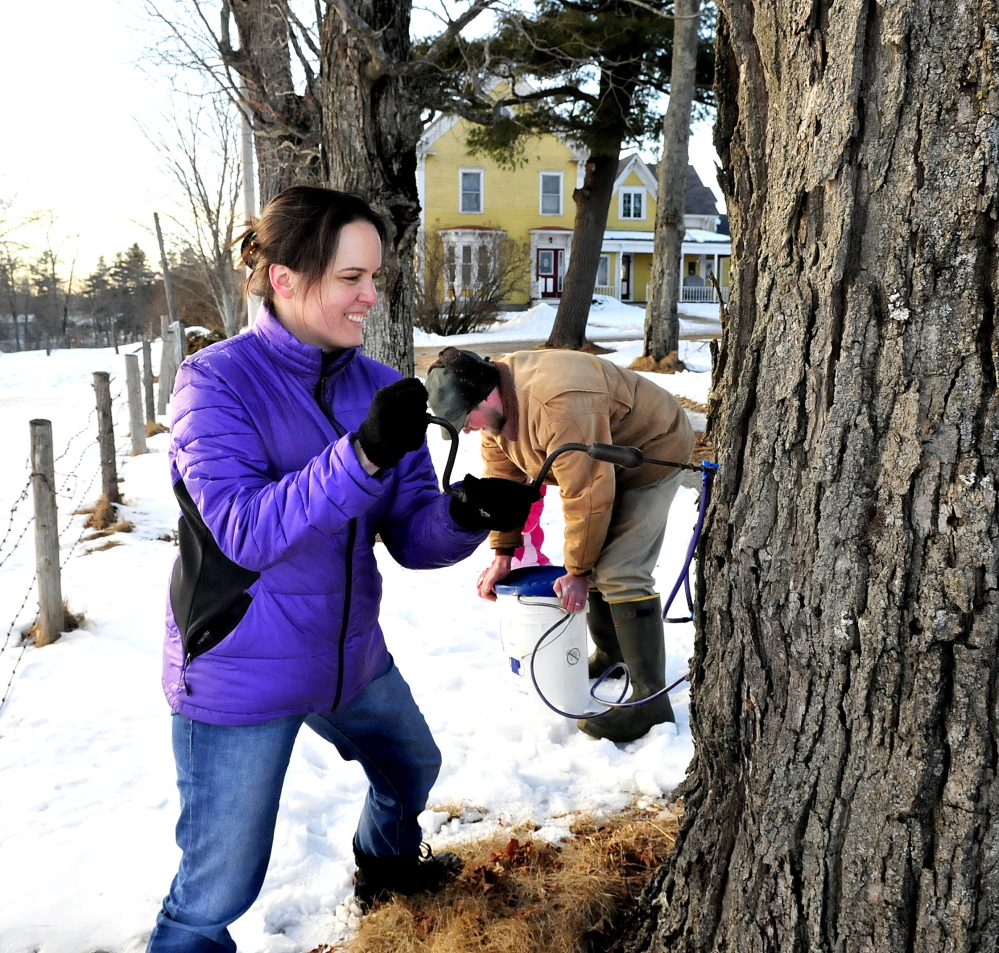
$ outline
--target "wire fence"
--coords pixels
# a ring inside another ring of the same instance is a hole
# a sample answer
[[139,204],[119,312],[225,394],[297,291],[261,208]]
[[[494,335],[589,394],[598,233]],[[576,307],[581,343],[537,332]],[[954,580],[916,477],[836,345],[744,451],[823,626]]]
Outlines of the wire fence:
[[[90,412],[82,428],[68,438],[54,458],[53,488],[58,504],[59,571],[63,570],[78,549],[90,529],[83,510],[90,501],[95,486],[102,474],[97,428],[94,421],[98,413],[96,405]],[[32,460],[30,454],[25,465],[30,475],[9,511],[0,541],[0,570],[19,552],[24,556],[25,540],[36,521],[35,515],[25,504],[32,492]],[[5,665],[9,664],[10,672],[0,698],[0,710],[7,701],[23,656],[30,642],[21,636],[18,624],[33,595],[38,591],[38,569],[35,568],[27,587],[4,633],[0,651],[0,657],[9,652]],[[123,388],[111,397],[112,428],[115,434],[126,434],[114,444],[115,460],[130,454],[128,432],[129,410],[126,394]],[[62,542],[76,529],[80,530],[68,546]],[[68,459],[73,461],[71,465],[58,465]]]

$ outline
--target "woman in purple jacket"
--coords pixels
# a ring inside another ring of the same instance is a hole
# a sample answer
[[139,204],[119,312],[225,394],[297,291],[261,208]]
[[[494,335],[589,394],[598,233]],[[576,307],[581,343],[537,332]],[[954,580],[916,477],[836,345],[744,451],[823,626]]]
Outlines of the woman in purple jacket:
[[438,889],[458,876],[461,864],[453,854],[432,855],[422,843],[417,820],[440,768],[440,752],[386,646],[377,620],[382,584],[373,550],[376,534],[399,564],[416,570],[449,565],[471,554],[490,529],[522,524],[535,497],[515,483],[466,479],[463,502],[440,493],[424,439],[427,424],[425,388],[361,354],[363,320],[373,305],[385,231],[381,220],[362,199],[326,189],[294,187],[275,198],[243,241],[242,254],[263,304],[251,331],[203,350],[182,363],[172,402],[171,477],[180,506],[179,553],[171,580],[162,682],[171,707],[181,809],[176,838],[184,856],[149,941],[150,953],[202,953],[236,950],[228,928],[257,898],[267,867],[282,784],[297,732],[303,722],[364,768],[370,784],[355,837],[355,893],[363,907],[386,894]]

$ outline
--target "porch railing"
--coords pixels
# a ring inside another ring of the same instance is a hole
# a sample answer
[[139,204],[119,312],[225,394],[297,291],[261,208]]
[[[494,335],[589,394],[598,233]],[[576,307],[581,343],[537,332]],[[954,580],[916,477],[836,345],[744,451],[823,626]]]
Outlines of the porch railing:
[[[681,286],[681,301],[691,303],[717,303],[718,299],[714,286]],[[594,294],[617,297],[617,289],[613,286],[607,286],[595,285]],[[721,286],[723,302],[728,302],[729,286]],[[645,300],[648,300],[650,288],[647,284]]]
[[[701,286],[691,286],[683,285],[681,291],[681,301],[692,303],[717,303],[718,299],[715,287],[711,285]],[[729,290],[728,286],[722,286],[721,289],[723,300],[727,303]]]

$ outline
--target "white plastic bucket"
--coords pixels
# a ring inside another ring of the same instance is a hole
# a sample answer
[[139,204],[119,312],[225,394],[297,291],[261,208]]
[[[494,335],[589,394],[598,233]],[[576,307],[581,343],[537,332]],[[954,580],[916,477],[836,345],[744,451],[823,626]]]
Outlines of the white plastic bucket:
[[[510,670],[519,689],[526,693],[535,694],[535,685],[551,706],[570,714],[581,714],[591,707],[587,667],[586,612],[565,615],[551,587],[554,580],[566,572],[563,567],[546,566],[520,568],[495,587],[500,615],[501,644]],[[546,631],[554,625],[555,629],[538,645]],[[531,674],[532,656],[534,678]]]

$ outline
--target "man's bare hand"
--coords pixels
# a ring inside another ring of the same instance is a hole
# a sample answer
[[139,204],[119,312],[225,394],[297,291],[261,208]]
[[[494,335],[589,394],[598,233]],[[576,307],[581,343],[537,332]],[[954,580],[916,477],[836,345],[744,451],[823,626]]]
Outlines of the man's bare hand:
[[563,610],[574,613],[582,611],[586,607],[588,596],[588,578],[567,573],[554,581],[553,588],[560,601]]
[[497,554],[490,565],[478,576],[477,587],[478,595],[482,598],[492,601],[496,601],[495,585],[505,579],[511,571],[512,557],[503,555]]

